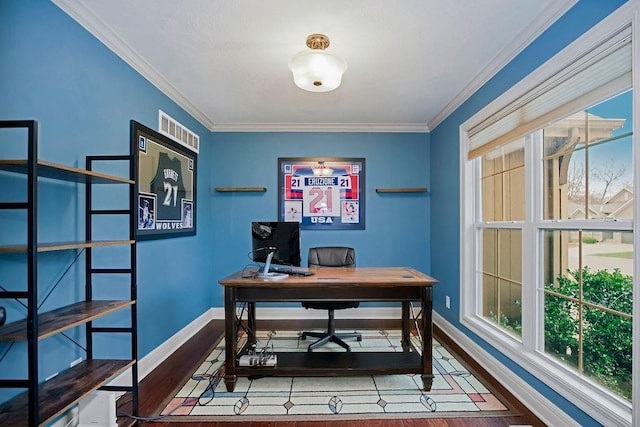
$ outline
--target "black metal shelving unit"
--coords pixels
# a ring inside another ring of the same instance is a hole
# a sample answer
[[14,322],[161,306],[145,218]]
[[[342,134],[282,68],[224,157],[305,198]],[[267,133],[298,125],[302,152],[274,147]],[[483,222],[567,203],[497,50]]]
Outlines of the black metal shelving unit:
[[[4,253],[26,252],[27,274],[25,291],[0,291],[0,300],[15,299],[26,302],[26,318],[0,326],[0,341],[27,341],[28,377],[21,379],[0,379],[0,388],[13,388],[26,389],[23,393],[0,405],[0,425],[43,425],[66,411],[91,392],[97,390],[107,390],[132,393],[132,415],[138,415],[137,322],[137,246],[135,238],[136,222],[135,205],[137,166],[137,152],[132,145],[129,155],[115,156],[88,156],[85,170],[38,160],[38,123],[34,120],[0,121],[0,129],[27,129],[27,160],[0,160],[0,171],[25,175],[27,179],[27,200],[23,202],[0,202],[0,210],[21,210],[27,213],[27,242],[23,245],[0,246],[0,256]],[[38,182],[40,177],[76,183],[85,184],[85,240],[74,242],[59,242],[43,243],[38,241]],[[85,300],[47,312],[38,312],[38,252],[61,250],[85,250]],[[45,382],[39,383],[39,340],[84,325],[86,337],[86,359]],[[95,357],[93,344],[96,334],[130,334],[131,354],[130,359],[100,359]],[[95,300],[93,296],[95,277],[112,274],[130,277],[130,294],[127,300]],[[92,202],[95,185],[124,185],[128,187],[127,207],[122,209],[95,209]],[[125,216],[129,229],[128,238],[116,240],[93,240],[96,218],[106,215]],[[120,268],[94,268],[95,251],[103,247],[129,246],[129,264]],[[126,327],[96,327],[93,321],[122,309],[130,310],[130,325]],[[128,162],[129,178],[105,174],[92,170],[99,162]],[[131,384],[126,386],[111,386],[106,384],[129,368],[131,372]]]

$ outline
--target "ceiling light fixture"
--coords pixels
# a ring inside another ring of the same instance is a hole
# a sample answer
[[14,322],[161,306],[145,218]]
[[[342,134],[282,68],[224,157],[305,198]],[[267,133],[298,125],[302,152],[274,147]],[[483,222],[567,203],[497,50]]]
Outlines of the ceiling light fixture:
[[326,35],[320,34],[312,34],[307,37],[306,44],[311,50],[302,51],[294,55],[289,62],[289,67],[293,74],[295,84],[302,89],[313,92],[327,92],[336,89],[341,83],[342,74],[346,71],[347,65],[345,61],[325,51],[330,44],[329,39]]

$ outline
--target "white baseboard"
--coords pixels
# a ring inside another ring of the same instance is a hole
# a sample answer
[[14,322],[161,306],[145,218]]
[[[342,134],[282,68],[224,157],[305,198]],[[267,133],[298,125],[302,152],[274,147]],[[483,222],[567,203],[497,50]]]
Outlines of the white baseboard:
[[521,378],[516,375],[504,365],[437,313],[433,311],[433,323],[437,326],[469,355],[473,355],[474,359],[492,376],[514,395],[518,400],[522,402],[539,418],[548,426],[580,427],[578,423]]
[[[149,353],[138,361],[138,380],[140,381],[156,368],[174,352],[213,319],[212,315],[214,308],[208,310]],[[131,386],[131,371],[129,369],[114,379],[109,385],[118,386]]]

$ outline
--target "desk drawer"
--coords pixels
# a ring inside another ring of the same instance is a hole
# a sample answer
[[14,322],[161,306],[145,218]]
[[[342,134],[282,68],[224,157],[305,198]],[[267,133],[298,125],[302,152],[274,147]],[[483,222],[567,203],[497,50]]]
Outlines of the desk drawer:
[[396,301],[421,300],[423,290],[427,295],[427,300],[431,300],[431,286],[426,288],[413,286],[380,287],[328,286],[315,288],[289,287],[284,286],[280,287],[271,286],[259,287],[239,287],[235,289],[237,301],[249,301],[253,302],[264,301],[366,301]]

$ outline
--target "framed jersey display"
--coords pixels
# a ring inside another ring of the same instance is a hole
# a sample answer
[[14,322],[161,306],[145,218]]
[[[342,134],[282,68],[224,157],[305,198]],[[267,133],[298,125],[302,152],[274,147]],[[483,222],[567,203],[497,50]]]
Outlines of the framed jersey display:
[[298,221],[303,229],[332,230],[365,229],[365,158],[278,158],[278,177],[280,190],[278,196],[279,221]]
[[142,240],[183,236],[196,234],[196,178],[197,154],[187,147],[137,122],[131,121],[131,143],[138,147],[138,187],[137,202],[138,206],[137,239]]

